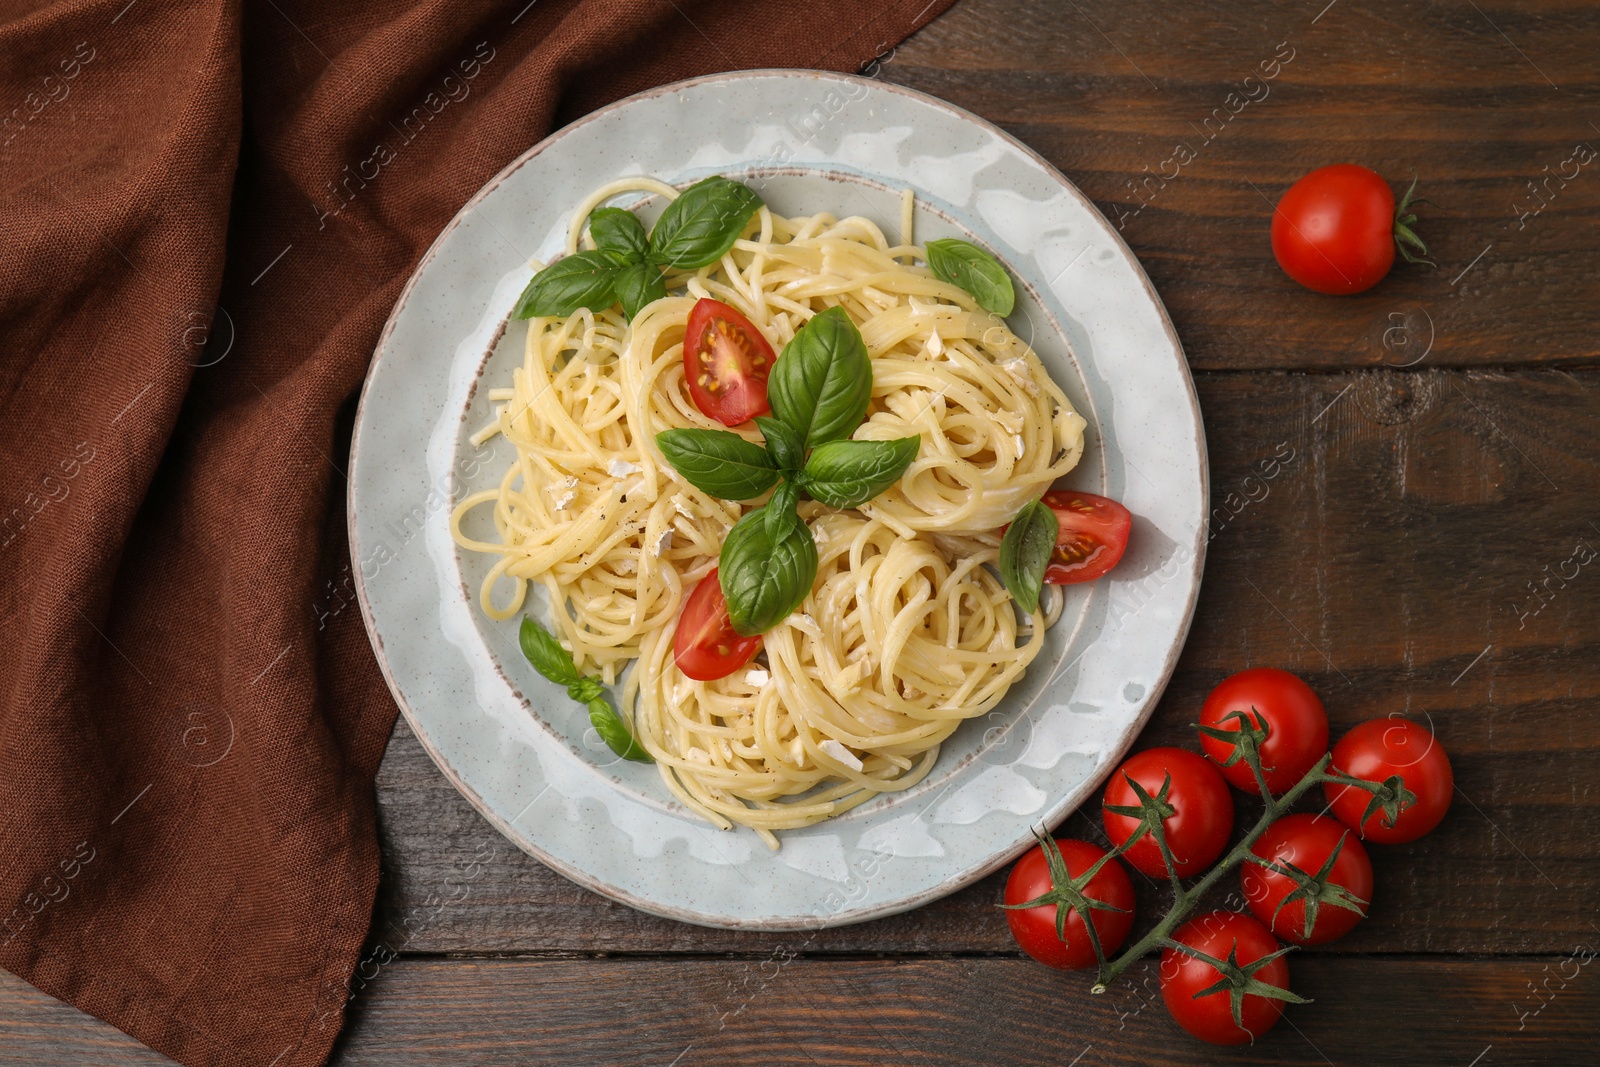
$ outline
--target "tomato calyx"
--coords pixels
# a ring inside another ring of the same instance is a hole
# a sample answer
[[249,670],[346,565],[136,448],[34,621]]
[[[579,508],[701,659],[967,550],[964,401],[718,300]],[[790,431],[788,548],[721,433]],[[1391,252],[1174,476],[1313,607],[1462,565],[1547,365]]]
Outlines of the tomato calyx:
[[1231,946],[1226,960],[1219,959],[1180,941],[1163,938],[1161,946],[1187,955],[1211,966],[1223,976],[1218,981],[1194,994],[1195,1000],[1224,991],[1228,992],[1232,1017],[1236,1028],[1256,1036],[1243,1025],[1242,1014],[1245,995],[1253,995],[1295,1004],[1311,1003],[1310,999],[1301,997],[1287,989],[1256,978],[1258,972],[1297,947],[1292,945],[1282,947],[1247,964],[1240,964],[1237,958],[1238,950],[1236,942]]
[[[1417,215],[1408,209],[1417,204],[1431,202],[1413,198],[1418,178],[1414,175],[1412,183],[1396,207],[1393,230],[1393,236],[1397,249],[1407,263],[1423,263],[1436,268],[1436,263],[1426,257],[1430,255],[1427,246],[1412,228],[1417,221]],[[1421,252],[1421,256],[1413,254],[1409,245]]]
[[1372,795],[1361,818],[1362,827],[1375,813],[1383,812],[1382,826],[1393,829],[1402,812],[1417,801],[1416,794],[1407,788],[1403,776],[1394,774],[1379,782],[1353,777],[1330,767],[1326,777],[1330,783],[1369,791]]
[[1197,731],[1203,736],[1233,744],[1235,749],[1219,766],[1224,769],[1232,767],[1243,760],[1255,776],[1261,795],[1268,798],[1272,795],[1267,786],[1265,772],[1273,769],[1262,765],[1262,748],[1271,732],[1266,719],[1253,705],[1249,713],[1234,711],[1224,716],[1221,722],[1237,721],[1240,727],[1236,730],[1196,724]]
[[1350,892],[1343,886],[1330,880],[1330,876],[1348,838],[1348,831],[1345,831],[1317,873],[1312,876],[1288,860],[1269,860],[1248,851],[1243,859],[1295,881],[1296,888],[1282,898],[1274,910],[1269,927],[1276,929],[1279,915],[1286,906],[1296,901],[1304,901],[1304,923],[1303,936],[1308,940],[1312,937],[1319,907],[1324,903],[1351,911],[1363,917],[1370,902]]
[[1136,796],[1138,803],[1133,805],[1103,805],[1104,811],[1137,820],[1139,825],[1123,844],[1121,851],[1125,851],[1147,834],[1154,838],[1174,884],[1178,883],[1177,862],[1166,839],[1163,821],[1176,815],[1178,810],[1168,801],[1172,784],[1171,774],[1167,773],[1157,794],[1152,795],[1130,775],[1124,773],[1124,779]]
[[1116,851],[1107,852],[1076,878],[1071,876],[1064,858],[1053,837],[1036,826],[1032,831],[1048,864],[1051,890],[1031,900],[1015,904],[1000,904],[1004,910],[1024,910],[1046,905],[1056,905],[1055,918],[1057,938],[1066,944],[1066,924],[1069,911],[1075,910],[1081,918],[1099,964],[1104,967],[1106,959],[1095,924],[1089,917],[1092,910],[1099,910],[1126,913],[1128,909],[1120,908],[1086,893],[1086,888],[1106,864],[1115,860]]

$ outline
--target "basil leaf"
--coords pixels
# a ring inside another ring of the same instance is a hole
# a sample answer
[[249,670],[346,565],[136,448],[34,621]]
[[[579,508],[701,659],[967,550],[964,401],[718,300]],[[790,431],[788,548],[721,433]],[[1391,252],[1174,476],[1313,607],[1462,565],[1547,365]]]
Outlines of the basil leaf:
[[795,430],[804,448],[812,448],[829,441],[847,439],[864,418],[872,390],[871,362],[859,330],[841,307],[833,307],[813,317],[783,349],[768,379],[768,398],[774,414]]
[[631,211],[613,207],[604,207],[592,212],[589,218],[590,233],[598,247],[621,254],[628,264],[643,263],[648,253],[648,237],[640,220]]
[[597,248],[565,256],[536,274],[522,293],[513,313],[516,318],[567,316],[583,307],[593,311],[606,309],[616,302],[613,286],[615,278],[624,263],[617,253]]
[[762,508],[765,518],[765,531],[768,536],[775,537],[781,536],[786,526],[796,514],[800,488],[792,481],[782,481],[768,503]]
[[540,674],[554,684],[568,686],[576,684],[582,677],[576,669],[572,656],[549,631],[531,617],[525,616],[520,626],[519,641],[523,654]]
[[1015,293],[1012,281],[1003,266],[987,251],[969,242],[956,239],[941,239],[926,244],[927,263],[936,276],[961,288],[970,294],[980,307],[1004,317],[1010,315],[1014,308]]
[[673,467],[698,489],[713,496],[730,500],[749,500],[764,493],[778,481],[779,476],[766,450],[729,431],[694,429],[673,429],[657,434],[657,446]]
[[653,758],[637,741],[617,712],[605,699],[596,698],[587,702],[591,724],[612,751],[622,758],[637,762],[654,763]]
[[780,513],[786,521],[769,523],[765,507],[745,514],[729,533],[720,552],[718,576],[734,630],[745,637],[764,633],[793,612],[809,594],[819,565],[815,543],[809,530],[794,512]]
[[794,429],[781,420],[767,416],[755,416],[754,421],[765,437],[767,450],[778,470],[784,472],[797,471],[805,465],[805,453],[801,439]]
[[605,692],[603,686],[593,678],[585,676],[580,678],[567,687],[568,696],[575,701],[581,703],[586,703],[603,697]]
[[745,185],[720,176],[712,176],[692,185],[667,206],[650,236],[649,255],[651,261],[660,265],[682,269],[697,269],[717,261],[731,248],[749,220],[762,205],[761,198]]
[[821,445],[811,453],[801,477],[803,488],[816,499],[835,508],[854,508],[871,499],[895,483],[918,455],[921,437],[909,437],[888,441],[836,441]]
[[1034,500],[1022,508],[1005,533],[999,551],[998,564],[1002,581],[1016,603],[1030,616],[1037,611],[1045,571],[1055,547],[1059,526],[1056,516],[1042,501]]
[[646,262],[639,262],[623,268],[618,272],[614,285],[615,291],[628,319],[635,317],[645,306],[666,295],[664,277],[659,268]]

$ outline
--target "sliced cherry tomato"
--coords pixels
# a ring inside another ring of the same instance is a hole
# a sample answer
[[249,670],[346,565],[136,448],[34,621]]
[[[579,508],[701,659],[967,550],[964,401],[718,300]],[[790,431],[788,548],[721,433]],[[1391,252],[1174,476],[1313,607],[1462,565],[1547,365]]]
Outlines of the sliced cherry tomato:
[[1056,490],[1044,493],[1043,502],[1055,513],[1059,527],[1056,546],[1043,579],[1048,584],[1070,584],[1094,580],[1109,572],[1121,559],[1126,548],[1132,521],[1131,513],[1121,504],[1106,497],[1079,491]]
[[772,346],[755,326],[735,308],[710,298],[701,298],[690,312],[683,347],[685,371],[691,398],[702,413],[728,426],[736,426],[769,411],[766,382],[776,359]]
[[1392,799],[1397,810],[1393,819],[1381,806],[1370,811],[1375,794],[1363,789],[1332,783],[1323,786],[1334,815],[1347,826],[1358,829],[1365,840],[1387,844],[1408,843],[1434,830],[1449,809],[1454,789],[1452,768],[1444,748],[1427,727],[1406,719],[1387,717],[1361,723],[1344,736],[1333,749],[1330,769],[1387,786],[1378,800]]
[[[1143,826],[1141,819],[1109,810],[1113,807],[1138,807],[1139,799],[1129,780],[1137,782],[1151,798],[1158,798],[1168,775],[1171,780],[1165,801],[1175,812],[1162,820],[1163,832],[1181,878],[1203,873],[1225,851],[1234,821],[1234,804],[1226,782],[1214,766],[1196,753],[1172,747],[1158,747],[1141,752],[1128,759],[1112,774],[1105,791],[1102,811],[1105,830],[1113,845],[1120,846]],[[1167,878],[1167,870],[1158,843],[1147,831],[1121,855],[1128,863],[1152,878]]]
[[[1272,823],[1250,849],[1256,856],[1284,867],[1297,868],[1309,881],[1303,887],[1300,878],[1252,863],[1241,864],[1242,891],[1252,911],[1280,939],[1304,945],[1326,943],[1344,935],[1363,919],[1372,897],[1374,881],[1370,858],[1354,832],[1335,819],[1311,814],[1291,814]],[[1313,921],[1308,935],[1306,923],[1308,907]],[[1326,872],[1322,871],[1337,849],[1338,853]]]
[[744,637],[734,631],[715,567],[691,592],[682,610],[674,638],[674,656],[679,670],[692,679],[707,681],[725,677],[746,664],[761,646],[761,636]]
[[[1199,717],[1199,726],[1237,732],[1242,725],[1234,713],[1245,713],[1255,729],[1266,728],[1267,736],[1260,746],[1261,761],[1268,790],[1279,795],[1297,783],[1328,750],[1329,726],[1323,705],[1313,690],[1296,675],[1274,668],[1251,668],[1224,679],[1206,698]],[[1242,757],[1230,766],[1222,766],[1237,750],[1236,743],[1200,734],[1201,751],[1219,766],[1230,784],[1246,793],[1260,795],[1256,778]]]
[[[1061,903],[1046,903],[1032,907],[1005,911],[1008,925],[1019,946],[1032,958],[1051,967],[1074,970],[1095,966],[1098,961],[1079,910]],[[1130,932],[1134,917],[1134,891],[1126,870],[1116,859],[1108,860],[1080,890],[1086,898],[1110,905],[1109,909],[1089,908],[1102,953],[1109,957],[1121,947]],[[1004,904],[1017,905],[1042,898],[1057,888],[1050,871],[1050,859],[1042,842],[1022,857],[1011,870],[1004,891]],[[1107,851],[1096,845],[1082,840],[1055,839],[1069,878],[1076,879],[1088,871]],[[1065,940],[1057,933],[1057,913],[1066,906]]]
[[[1222,962],[1232,960],[1236,975],[1225,974],[1212,964],[1173,948],[1163,949],[1160,967],[1160,986],[1165,1007],[1182,1028],[1195,1037],[1216,1045],[1237,1045],[1251,1042],[1272,1028],[1284,1012],[1285,1001],[1259,992],[1263,988],[1289,989],[1289,967],[1282,955],[1262,963],[1281,947],[1266,927],[1250,916],[1233,912],[1217,911],[1191,919],[1175,932],[1173,940]],[[1233,1002],[1239,1000],[1241,1025],[1234,1023]]]

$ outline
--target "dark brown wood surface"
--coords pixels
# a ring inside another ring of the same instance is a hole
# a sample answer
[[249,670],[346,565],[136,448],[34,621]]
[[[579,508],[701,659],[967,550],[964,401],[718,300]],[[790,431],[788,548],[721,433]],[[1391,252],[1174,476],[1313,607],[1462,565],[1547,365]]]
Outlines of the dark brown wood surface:
[[[1391,1063],[1475,1066],[1596,1062],[1600,1030],[1600,787],[1600,559],[1569,580],[1538,585],[1580,548],[1600,548],[1600,166],[1531,192],[1583,143],[1600,147],[1600,13],[1586,3],[1135,3],[966,0],[884,60],[879,76],[934,93],[999,123],[1058,165],[1121,227],[1171,311],[1195,373],[1208,431],[1215,520],[1197,618],[1175,675],[1141,744],[1189,744],[1196,707],[1216,680],[1247,665],[1280,665],[1304,675],[1323,695],[1336,731],[1391,711],[1431,722],[1453,757],[1458,793],[1445,825],[1415,846],[1373,849],[1378,887],[1370,918],[1343,942],[1291,958],[1296,989],[1313,998],[1251,1050],[1214,1050],[1185,1038],[1158,1004],[1150,965],[1104,997],[1089,997],[1084,976],[1054,973],[1017,956],[996,908],[1002,875],[909,914],[810,936],[710,931],[640,914],[581,889],[510,847],[454,792],[401,724],[378,779],[386,875],[338,1064],[998,1064]],[[1314,165],[1362,161],[1399,182],[1416,170],[1434,206],[1422,209],[1439,268],[1404,266],[1370,294],[1337,300],[1300,290],[1276,269],[1266,238],[1271,199]],[[0,975],[0,1064],[159,1063],[163,1058],[11,978]],[[1205,118],[1286,47],[1268,94],[1222,122]],[[1176,178],[1134,189],[1182,144],[1196,151]],[[1289,448],[1295,457],[1270,482],[1246,481],[1261,460]],[[1141,883],[1141,912],[1151,914],[1162,894]],[[1066,830],[1095,837],[1095,822],[1075,815]]]

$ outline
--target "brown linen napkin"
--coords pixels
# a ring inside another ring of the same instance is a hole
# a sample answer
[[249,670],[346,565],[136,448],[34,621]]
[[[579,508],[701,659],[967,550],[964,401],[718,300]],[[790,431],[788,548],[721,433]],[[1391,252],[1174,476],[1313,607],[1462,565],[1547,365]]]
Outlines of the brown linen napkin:
[[947,7],[951,0],[535,0],[428,0],[339,6],[284,0],[242,6],[166,0],[93,0],[18,12],[0,23],[0,456],[0,965],[186,1064],[293,1067],[324,1062],[341,1023],[352,969],[368,928],[378,875],[372,781],[396,715],[352,599],[343,506],[350,412],[382,324],[419,257],[458,208],[504,165],[554,128],[610,100],[665,81],[718,70],[780,65],[855,70]]

